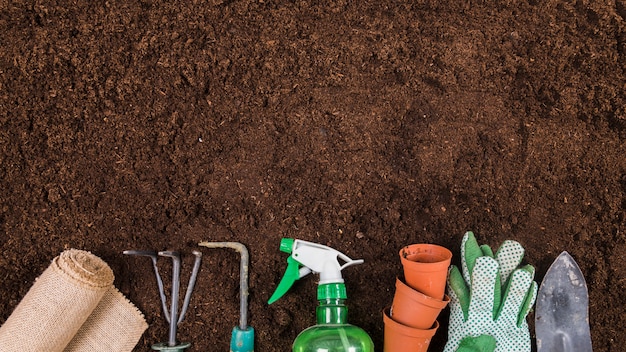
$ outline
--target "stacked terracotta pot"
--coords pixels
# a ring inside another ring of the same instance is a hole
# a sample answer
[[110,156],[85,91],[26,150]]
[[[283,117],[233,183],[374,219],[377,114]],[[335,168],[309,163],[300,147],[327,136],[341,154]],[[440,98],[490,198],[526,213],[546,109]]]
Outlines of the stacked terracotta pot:
[[446,281],[452,254],[449,250],[443,247],[431,244],[414,244],[401,248],[400,257],[404,273],[404,280],[397,278],[396,283],[396,289],[392,305],[383,311],[384,328],[384,352],[423,352],[427,350],[431,340],[439,326],[437,319],[440,312],[449,303],[449,298],[445,293]]

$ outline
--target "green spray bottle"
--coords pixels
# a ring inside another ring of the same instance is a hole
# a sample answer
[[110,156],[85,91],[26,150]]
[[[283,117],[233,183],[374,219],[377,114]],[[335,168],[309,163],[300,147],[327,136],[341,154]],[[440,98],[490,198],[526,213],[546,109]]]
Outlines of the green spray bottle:
[[[270,304],[282,297],[292,286],[299,279],[313,272],[320,275],[317,297],[320,305],[316,308],[317,324],[306,329],[299,334],[293,344],[293,352],[374,352],[374,346],[370,336],[362,329],[347,322],[346,290],[341,271],[349,266],[363,263],[363,259],[353,260],[344,254],[330,247],[310,242],[288,238],[281,239],[280,250],[290,254],[287,260],[288,265],[284,275],[276,290],[268,302]],[[340,260],[345,263],[340,265]]]

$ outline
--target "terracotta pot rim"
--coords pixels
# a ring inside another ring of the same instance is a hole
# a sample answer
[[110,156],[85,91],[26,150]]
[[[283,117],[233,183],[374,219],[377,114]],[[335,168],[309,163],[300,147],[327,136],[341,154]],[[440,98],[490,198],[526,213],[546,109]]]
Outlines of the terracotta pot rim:
[[446,307],[450,301],[450,297],[444,294],[444,296],[442,300],[429,296],[419,291],[414,289],[405,282],[398,277],[396,279],[396,294],[401,293],[410,296],[413,301],[419,301],[419,303],[434,309],[442,309]]
[[[439,245],[426,243],[417,243],[413,244],[407,245],[401,248],[399,252],[400,258],[406,260],[407,254],[406,256],[404,252],[417,248],[425,248],[433,250],[436,250],[437,253],[442,255],[443,258],[442,261],[446,261],[452,258],[452,252],[447,248]],[[437,261],[433,263],[438,263]],[[432,262],[428,264],[433,264]]]
[[407,336],[414,337],[431,338],[436,332],[439,327],[438,321],[436,319],[433,325],[430,329],[420,329],[407,326],[393,320],[389,315],[390,307],[383,308],[383,320],[385,325],[385,329],[390,328],[394,329],[398,331],[402,334]]

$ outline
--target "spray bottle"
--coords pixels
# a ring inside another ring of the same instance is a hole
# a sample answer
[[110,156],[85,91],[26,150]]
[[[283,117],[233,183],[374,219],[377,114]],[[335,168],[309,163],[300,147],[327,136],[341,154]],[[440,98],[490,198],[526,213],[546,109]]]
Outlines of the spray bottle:
[[[370,337],[363,329],[347,323],[347,307],[345,303],[347,296],[344,282],[341,272],[345,267],[363,263],[363,259],[353,260],[344,254],[330,247],[306,241],[286,238],[281,240],[280,250],[290,254],[287,260],[288,265],[285,273],[276,290],[267,303],[271,304],[284,295],[296,281],[312,272],[320,274],[317,297],[320,305],[316,308],[317,324],[306,329],[299,334],[293,344],[293,352],[374,352],[374,346]],[[340,265],[339,259],[345,264]]]

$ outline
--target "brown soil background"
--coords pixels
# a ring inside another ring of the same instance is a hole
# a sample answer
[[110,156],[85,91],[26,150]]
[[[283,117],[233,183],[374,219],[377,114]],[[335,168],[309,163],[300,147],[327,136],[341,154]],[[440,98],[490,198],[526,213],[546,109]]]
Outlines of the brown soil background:
[[[591,330],[595,351],[621,351],[626,344],[626,215],[626,73],[626,1],[612,1],[302,1],[242,0],[18,1],[0,0],[0,282],[0,322],[5,320],[52,258],[68,247],[89,250],[106,260],[116,272],[116,284],[145,314],[150,325],[135,351],[145,351],[168,337],[149,260],[122,256],[123,249],[180,249],[184,255],[184,285],[193,263],[190,253],[199,241],[241,241],[251,250],[249,324],[255,328],[257,351],[287,351],[298,332],[314,323],[315,277],[302,280],[277,304],[265,304],[285,270],[286,254],[277,251],[281,237],[294,237],[329,245],[366,263],[346,270],[351,322],[366,329],[382,351],[383,329],[381,310],[392,301],[395,276],[402,272],[397,251],[406,244],[422,242],[442,244],[457,254],[463,232],[473,229],[480,241],[496,246],[506,239],[517,239],[527,248],[527,261],[536,266],[538,281],[561,250],[568,250],[580,264],[589,285]],[[189,351],[227,350],[232,327],[238,323],[238,255],[230,250],[204,250],[204,262],[188,317],[179,327],[178,340],[193,342]],[[446,310],[430,351],[441,351],[447,336]],[[169,260],[160,260],[165,282],[169,282]]]

